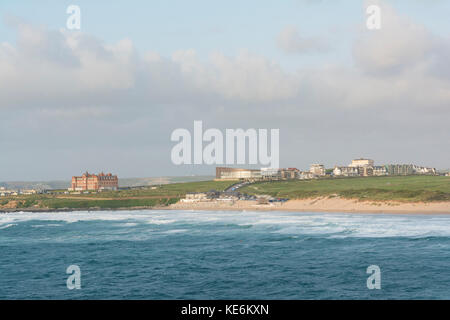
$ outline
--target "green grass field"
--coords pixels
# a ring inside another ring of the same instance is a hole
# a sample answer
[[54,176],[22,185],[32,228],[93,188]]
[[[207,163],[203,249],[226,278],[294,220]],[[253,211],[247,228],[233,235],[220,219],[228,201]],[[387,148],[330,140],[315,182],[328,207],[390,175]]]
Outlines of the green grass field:
[[43,207],[52,209],[71,208],[81,209],[90,208],[115,209],[119,208],[142,207],[165,206],[170,204],[175,203],[180,199],[177,198],[163,198],[159,199],[128,199],[106,200],[88,200],[66,199],[48,199],[43,201]]
[[[293,199],[298,199],[323,196],[332,197],[336,196],[363,200],[384,201],[394,200],[398,201],[415,202],[450,201],[450,177],[438,176],[392,176],[388,177],[329,178],[310,180],[299,180],[264,182],[257,183],[244,187],[239,191],[250,194],[266,194],[278,197]],[[236,182],[234,181],[203,181],[201,182],[193,182],[168,184],[152,188],[134,189],[76,195],[60,193],[54,195],[44,194],[10,197],[1,199],[0,208],[19,209],[39,208],[60,209],[64,208],[71,209],[88,209],[92,208],[113,209],[121,208],[166,206],[176,202],[190,192],[205,192],[213,189],[222,191]]]
[[450,201],[450,177],[438,176],[387,176],[385,177],[367,177],[345,178],[332,178],[309,180],[296,180],[286,181],[264,182],[258,183],[242,188],[241,191],[251,194],[268,194],[275,197],[283,197],[291,199],[298,199],[323,196],[339,196],[345,198],[354,198],[362,200],[387,201],[392,200],[414,202],[422,201],[426,202],[435,201]]
[[183,197],[190,192],[205,192],[213,189],[215,190],[222,191],[231,185],[235,183],[235,181],[212,181],[190,182],[182,183],[164,184],[160,186],[148,187],[141,189],[130,189],[115,191],[105,191],[100,193],[78,194],[70,194],[70,198],[109,198],[120,199],[137,197],[142,198],[149,197],[153,198],[162,197]]
[[25,195],[5,198],[1,200],[0,204],[4,209],[10,204],[9,208],[15,209],[22,208],[26,209],[33,208],[39,208],[60,209],[64,208],[73,209],[82,209],[97,208],[110,209],[140,207],[145,207],[166,206],[176,202],[181,198],[184,198],[185,194],[189,192],[202,192],[209,191],[213,189],[222,191],[236,182],[232,181],[202,181],[198,182],[177,183],[139,189],[133,189],[84,194],[65,194],[63,189],[53,195],[49,194]]

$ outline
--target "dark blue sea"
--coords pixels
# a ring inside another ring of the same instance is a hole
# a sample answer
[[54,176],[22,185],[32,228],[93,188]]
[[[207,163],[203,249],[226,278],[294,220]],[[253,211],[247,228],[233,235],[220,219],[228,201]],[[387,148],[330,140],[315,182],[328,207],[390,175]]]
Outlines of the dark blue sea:
[[[280,212],[180,211],[117,211],[50,213],[0,213],[0,299],[450,299],[450,215],[408,215]],[[69,290],[66,283],[69,276],[66,271],[71,264],[80,267],[80,289]],[[374,264],[380,268],[380,289],[367,289],[367,268]]]

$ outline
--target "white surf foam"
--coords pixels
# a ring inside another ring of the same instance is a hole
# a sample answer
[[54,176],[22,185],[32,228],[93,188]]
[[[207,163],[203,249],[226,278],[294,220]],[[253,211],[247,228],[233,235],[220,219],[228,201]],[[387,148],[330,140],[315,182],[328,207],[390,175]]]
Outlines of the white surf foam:
[[32,213],[27,212],[19,213],[9,213],[0,215],[0,229],[4,229],[16,224],[32,220],[47,221],[58,221],[69,223],[98,220],[105,221],[122,221],[124,227],[132,227],[139,223],[146,224],[167,225],[181,223],[196,228],[197,225],[208,225],[221,224],[251,227],[252,230],[275,233],[294,235],[322,235],[332,237],[418,237],[441,236],[450,237],[450,216],[444,215],[407,215],[365,214],[323,213],[270,212],[258,211],[237,212],[229,211],[202,211],[186,210],[182,211],[176,210],[171,211],[161,210],[144,210],[142,211],[95,211]]
[[18,224],[13,223],[11,224],[0,225],[0,229],[6,229],[10,227],[16,226]]

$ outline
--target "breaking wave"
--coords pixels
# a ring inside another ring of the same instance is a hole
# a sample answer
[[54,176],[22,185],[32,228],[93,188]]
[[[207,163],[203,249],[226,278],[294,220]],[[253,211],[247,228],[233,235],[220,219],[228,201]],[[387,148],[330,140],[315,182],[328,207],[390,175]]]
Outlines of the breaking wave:
[[34,228],[56,226],[78,222],[102,221],[107,222],[119,222],[119,227],[128,228],[145,225],[166,226],[168,234],[181,230],[201,228],[205,226],[222,226],[219,232],[226,232],[228,226],[237,228],[243,231],[250,228],[256,232],[266,232],[290,235],[322,236],[335,238],[356,237],[415,237],[450,236],[450,216],[443,215],[393,214],[317,213],[245,211],[210,211],[176,210],[172,211],[160,210],[144,210],[142,211],[94,211],[27,213],[23,212],[0,214],[0,229],[6,229],[12,226],[31,221],[41,221],[32,225]]

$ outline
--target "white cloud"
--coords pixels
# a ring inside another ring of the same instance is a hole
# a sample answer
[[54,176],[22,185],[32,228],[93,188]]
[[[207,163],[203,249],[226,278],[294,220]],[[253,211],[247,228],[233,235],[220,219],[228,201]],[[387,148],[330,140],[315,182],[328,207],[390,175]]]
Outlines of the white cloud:
[[327,51],[328,47],[323,40],[317,38],[301,36],[296,27],[292,26],[287,26],[280,32],[277,38],[277,43],[280,48],[285,52],[291,54],[295,54],[315,52]]
[[199,60],[195,51],[191,49],[174,52],[171,58],[164,58],[153,52],[141,55],[136,52],[132,42],[126,38],[115,44],[105,45],[100,41],[85,34],[63,31],[52,31],[21,23],[17,28],[18,34],[18,44],[16,48],[6,42],[0,46],[0,81],[5,84],[0,89],[0,95],[4,97],[0,103],[0,107],[19,105],[32,105],[31,101],[44,100],[48,104],[51,100],[76,99],[93,95],[101,99],[105,95],[123,92],[136,91],[143,97],[160,100],[183,99],[194,94],[198,96],[215,96],[220,99],[242,99],[248,101],[267,101],[292,97],[295,93],[295,86],[291,76],[282,71],[278,65],[262,57],[243,51],[236,57],[227,57],[220,53],[214,53],[206,63]]
[[[420,106],[422,101],[435,101],[439,106],[446,97],[450,74],[442,66],[447,65],[445,52],[449,51],[449,42],[431,35],[425,28],[397,15],[389,6],[383,9],[383,30],[364,33],[354,47],[356,67],[319,67],[286,72],[277,63],[243,49],[234,58],[217,51],[204,61],[200,59],[194,49],[175,51],[170,58],[163,57],[156,52],[138,53],[128,38],[113,44],[107,44],[86,34],[64,31],[53,31],[21,23],[17,26],[18,36],[17,47],[4,42],[0,46],[0,98],[0,108],[18,106],[23,108],[42,107],[72,107],[94,105],[129,108],[133,106],[149,104],[188,104],[200,108],[210,103],[231,103],[235,104],[262,103],[269,107],[277,108],[278,103],[292,103],[305,108],[316,103],[337,108],[365,108],[390,101],[405,101]],[[299,37],[295,30],[286,29],[284,33],[293,35],[294,39]],[[426,95],[419,94],[421,87],[429,91]],[[434,104],[428,104],[427,108],[432,109]]]
[[[349,152],[378,152],[388,158],[395,153],[398,158],[433,157],[436,162],[423,164],[439,166],[448,156],[449,131],[440,129],[449,127],[450,69],[447,62],[450,49],[450,41],[433,35],[424,27],[396,14],[392,9],[388,9],[380,32],[364,32],[354,47],[355,66],[319,66],[286,71],[266,57],[243,50],[233,57],[217,52],[202,60],[194,49],[180,50],[167,57],[155,52],[138,52],[129,38],[110,45],[84,33],[51,30],[22,23],[17,29],[18,35],[17,45],[0,43],[0,145],[12,157],[25,157],[28,149],[33,147],[41,167],[49,166],[52,162],[76,164],[87,160],[77,157],[77,150],[104,144],[116,150],[130,148],[130,140],[136,149],[128,158],[148,156],[143,162],[163,164],[170,156],[170,130],[191,126],[193,120],[203,120],[206,126],[221,128],[280,128],[283,142],[281,146],[282,166],[301,166],[297,161],[313,162],[327,156],[348,158]],[[284,30],[284,42],[294,51],[318,49],[316,41],[308,42],[295,31]],[[68,159],[51,151],[55,145],[72,150]],[[397,147],[405,143],[406,138],[409,145],[408,150]],[[138,166],[130,165],[137,169],[131,175],[140,174]],[[417,156],[419,148],[425,151]]]
[[381,30],[371,30],[365,29],[360,36],[359,40],[354,44],[354,54],[355,60],[359,67],[368,72],[378,74],[383,73],[387,74],[392,73],[401,72],[408,68],[413,68],[417,67],[421,64],[426,63],[433,49],[434,36],[423,26],[415,23],[408,18],[397,14],[392,7],[384,3],[380,3],[381,11]]

